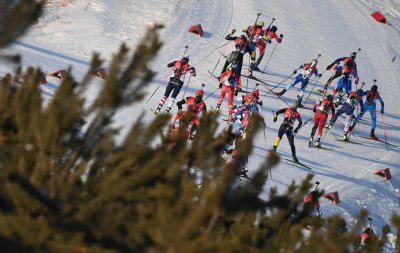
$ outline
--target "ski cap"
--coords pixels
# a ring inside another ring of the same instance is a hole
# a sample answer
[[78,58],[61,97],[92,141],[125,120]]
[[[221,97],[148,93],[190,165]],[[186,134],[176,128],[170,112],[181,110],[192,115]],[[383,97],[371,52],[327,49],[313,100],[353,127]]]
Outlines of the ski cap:
[[317,65],[318,61],[315,59],[313,59],[311,63],[311,67],[315,67]]
[[185,54],[183,58],[182,59],[183,62],[189,62],[189,58],[190,58],[188,54]]
[[354,52],[352,53],[351,53],[350,57],[353,61],[356,57],[356,54],[358,53]]
[[332,95],[328,95],[326,98],[330,101],[334,100],[333,99],[333,96]]
[[263,27],[264,26],[264,22],[263,21],[259,21],[257,25]]
[[300,101],[299,100],[295,100],[292,105],[291,107],[295,110],[298,108],[299,108],[300,104]]
[[270,29],[270,31],[275,32],[277,31],[277,27],[276,26],[272,26]]
[[376,92],[378,89],[378,87],[375,83],[371,88],[371,90]]
[[196,91],[196,97],[203,97],[204,93],[204,91],[200,89]]
[[252,93],[255,97],[259,97],[259,89],[258,91],[257,89],[252,92]]

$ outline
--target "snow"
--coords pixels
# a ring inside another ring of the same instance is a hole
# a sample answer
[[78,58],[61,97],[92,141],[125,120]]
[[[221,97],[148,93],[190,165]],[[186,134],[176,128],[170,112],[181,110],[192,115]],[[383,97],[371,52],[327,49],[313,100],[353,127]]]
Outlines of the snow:
[[[215,49],[225,43],[224,36],[234,28],[239,32],[243,27],[254,24],[257,12],[262,12],[260,19],[268,25],[273,17],[279,33],[284,33],[283,43],[277,46],[267,68],[271,74],[254,73],[256,76],[274,85],[280,82],[300,64],[307,62],[321,52],[318,68],[324,74],[316,88],[321,88],[331,73],[325,71],[325,67],[338,57],[347,56],[358,48],[362,49],[356,59],[361,80],[367,83],[365,88],[370,88],[373,79],[377,79],[379,90],[385,102],[385,118],[388,142],[400,145],[399,127],[400,113],[399,89],[400,71],[400,3],[396,0],[373,1],[369,0],[331,0],[287,1],[271,0],[264,1],[214,0],[195,1],[161,0],[133,1],[124,0],[77,0],[73,1],[57,1],[48,6],[43,16],[30,32],[5,51],[12,53],[20,53],[23,57],[23,66],[33,65],[40,66],[47,74],[59,69],[73,68],[73,74],[79,79],[86,71],[93,51],[99,52],[107,62],[123,41],[131,48],[138,44],[149,25],[160,22],[165,25],[162,34],[164,46],[150,68],[159,72],[156,81],[147,89],[150,95],[161,82],[161,87],[147,105],[143,103],[125,109],[116,116],[115,125],[124,127],[121,138],[140,112],[147,111],[146,121],[153,118],[148,107],[155,108],[164,91],[166,83],[162,81],[168,70],[166,64],[181,57],[185,45],[189,45],[190,63],[197,68],[197,77],[192,79],[187,93],[193,95],[201,83],[206,83],[206,97],[217,88],[219,84],[207,74],[216,64],[223,48]],[[393,211],[399,212],[399,168],[400,160],[399,149],[391,147],[387,150],[384,144],[357,137],[370,135],[370,117],[367,113],[355,132],[354,140],[364,145],[338,142],[329,134],[324,137],[322,144],[335,150],[330,151],[307,148],[307,143],[312,123],[306,125],[295,138],[298,157],[304,163],[314,168],[312,172],[326,192],[338,191],[341,203],[335,206],[325,199],[321,199],[321,207],[325,216],[340,213],[351,225],[360,208],[366,208],[374,220],[373,226],[378,232],[383,224],[389,223]],[[287,105],[272,95],[265,95],[266,88],[260,87],[264,104],[263,115],[267,124],[267,144],[261,134],[254,144],[254,149],[249,161],[250,172],[259,166],[275,139],[282,118],[273,124],[271,113]],[[265,195],[273,185],[283,192],[291,181],[303,178],[311,171],[284,161],[273,172],[273,178],[268,181]],[[56,79],[47,76],[49,83],[43,86],[43,95],[50,98],[58,84]],[[369,14],[378,10],[387,16],[389,26],[376,22]],[[277,152],[285,158],[290,158],[290,148],[284,136]],[[186,31],[194,24],[201,24],[206,35],[201,38]],[[393,178],[387,181],[371,172],[389,167]],[[91,87],[86,95],[89,103],[100,87],[100,81]],[[298,93],[298,86],[285,93],[285,99],[291,102]],[[378,112],[376,134],[383,140],[381,117]],[[260,68],[265,65],[275,45],[270,44]],[[215,106],[218,96],[217,92],[206,101],[208,106]],[[0,64],[0,73],[11,71],[15,66]],[[344,129],[337,121],[332,131],[341,135]],[[311,116],[311,110],[300,110],[304,122]],[[254,88],[255,82],[249,78],[248,89]],[[389,243],[387,251],[393,250],[394,245]],[[314,92],[310,98],[318,98],[318,94]],[[226,112],[226,100],[221,109]],[[248,65],[248,59],[245,55],[244,64]],[[243,78],[243,84],[246,88],[247,79]],[[219,74],[221,66],[214,72]],[[311,90],[313,82],[306,89]],[[221,128],[225,125],[221,120]]]

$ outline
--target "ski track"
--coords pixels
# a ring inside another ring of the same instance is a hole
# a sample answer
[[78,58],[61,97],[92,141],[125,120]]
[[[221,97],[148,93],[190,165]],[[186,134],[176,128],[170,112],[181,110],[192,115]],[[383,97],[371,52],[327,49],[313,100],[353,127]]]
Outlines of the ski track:
[[[254,72],[257,77],[275,85],[290,75],[294,68],[310,60],[320,53],[319,70],[324,74],[317,84],[307,106],[312,104],[311,98],[320,95],[315,91],[323,86],[331,72],[324,72],[327,65],[337,58],[347,55],[358,48],[362,49],[357,58],[357,62],[360,78],[367,83],[365,89],[369,88],[372,80],[377,79],[380,92],[385,102],[385,120],[389,142],[400,146],[399,128],[400,118],[399,90],[400,32],[400,5],[393,0],[376,1],[364,0],[353,1],[341,0],[330,1],[310,0],[308,4],[294,0],[280,1],[276,0],[243,2],[238,0],[220,1],[171,0],[145,1],[113,0],[86,0],[74,1],[65,8],[48,8],[38,24],[16,44],[8,48],[7,52],[23,54],[23,66],[33,65],[40,66],[46,74],[58,69],[65,69],[72,65],[72,72],[78,79],[84,75],[90,61],[92,51],[98,51],[108,62],[122,41],[132,48],[140,41],[147,27],[155,23],[166,24],[160,35],[165,44],[149,67],[159,72],[153,84],[146,88],[150,95],[160,84],[159,90],[149,102],[125,108],[116,115],[114,126],[123,128],[117,139],[122,140],[129,127],[143,111],[147,112],[144,120],[149,121],[154,117],[148,108],[155,108],[164,92],[166,83],[163,79],[168,70],[166,64],[181,57],[185,45],[189,45],[190,62],[197,69],[197,78],[192,78],[186,95],[193,95],[202,82],[206,84],[205,92],[207,96],[216,89],[218,82],[209,76],[208,70],[213,70],[223,48],[215,49],[225,43],[224,36],[234,28],[240,34],[242,28],[254,23],[257,12],[263,12],[260,18],[267,26],[273,17],[279,33],[284,33],[283,42],[277,46],[267,69],[270,75]],[[367,208],[374,219],[374,230],[379,230],[382,225],[390,222],[391,213],[399,208],[399,193],[395,191],[400,188],[399,175],[399,149],[390,147],[387,151],[384,144],[356,137],[369,135],[370,117],[367,112],[363,118],[368,122],[361,122],[352,138],[363,145],[339,142],[330,134],[323,136],[322,145],[335,149],[331,151],[308,148],[308,138],[312,125],[312,121],[299,132],[295,139],[297,154],[301,162],[312,167],[316,178],[326,192],[338,191],[341,201],[340,205],[334,206],[327,200],[321,198],[321,208],[326,216],[340,213],[350,225],[354,222],[353,218],[361,208]],[[273,124],[271,112],[286,106],[282,100],[268,94],[262,97],[264,105],[262,114],[267,124],[267,144],[264,139],[262,131],[256,136],[253,151],[249,159],[250,175],[261,165],[276,136],[282,116]],[[284,192],[291,181],[303,178],[310,171],[282,159],[282,163],[272,170],[272,178],[268,181],[262,196],[268,196],[269,188],[273,186]],[[52,98],[60,80],[48,77],[49,83],[41,87],[45,100]],[[390,25],[388,26],[375,22],[369,14],[378,9],[387,15]],[[98,92],[101,81],[95,79],[85,95],[89,104]],[[291,158],[290,148],[284,136],[277,151],[284,158]],[[389,167],[393,178],[387,182],[371,172]],[[198,23],[202,25],[205,34],[202,38],[187,32],[190,26]],[[291,103],[299,91],[297,85],[286,93],[285,100]],[[377,114],[377,135],[384,140],[380,113]],[[256,81],[242,77],[242,87],[254,88]],[[219,90],[206,101],[208,108],[215,105],[219,95]],[[261,69],[270,57],[274,44],[267,46]],[[11,72],[15,66],[1,64],[0,73]],[[311,117],[312,110],[300,110],[303,121]],[[342,135],[343,125],[335,124],[331,131]],[[219,75],[224,59],[220,63],[214,73]],[[228,106],[225,99],[221,109],[224,114]],[[282,88],[293,79],[288,78],[277,90]],[[387,252],[393,251],[393,245],[388,244]],[[224,54],[234,49],[232,43]],[[247,55],[244,59],[244,65],[249,65]],[[308,87],[309,92],[313,84],[312,80]],[[176,99],[181,99],[183,89]],[[220,130],[226,124],[221,121]],[[396,55],[398,60],[390,62]],[[248,66],[243,66],[244,74]],[[330,87],[336,85],[336,79]],[[260,84],[260,90],[265,90]]]

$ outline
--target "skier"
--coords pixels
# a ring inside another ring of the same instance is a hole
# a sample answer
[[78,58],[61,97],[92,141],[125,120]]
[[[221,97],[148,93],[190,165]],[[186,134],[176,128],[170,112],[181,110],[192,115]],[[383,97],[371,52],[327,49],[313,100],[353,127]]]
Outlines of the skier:
[[364,103],[363,108],[359,114],[356,118],[355,122],[353,123],[352,128],[354,128],[355,124],[361,119],[366,111],[369,111],[371,116],[371,130],[370,137],[373,139],[377,139],[376,135],[375,137],[376,119],[376,100],[380,100],[379,101],[381,105],[381,111],[380,109],[381,114],[384,114],[384,102],[378,91],[378,87],[375,83],[371,88],[371,90],[369,91],[363,92],[359,95],[364,96],[366,96],[366,99]]
[[271,44],[272,43],[272,39],[275,39],[277,43],[281,43],[283,38],[283,36],[281,33],[279,37],[278,36],[276,33],[277,31],[277,27],[275,26],[271,26],[273,27],[268,27],[268,28],[264,30],[263,34],[262,39],[258,40],[257,47],[259,49],[260,55],[254,65],[253,70],[257,71],[261,70],[258,67],[265,54],[265,51],[267,43]]
[[236,50],[231,52],[227,58],[223,67],[221,74],[225,72],[230,64],[232,64],[234,70],[240,75],[241,73],[243,61],[243,55],[249,51],[249,46],[246,35],[237,36],[233,36],[236,30],[232,30],[231,34],[229,34],[224,38],[227,40],[234,41]]
[[260,99],[259,96],[259,90],[255,89],[251,94],[247,94],[242,96],[242,104],[248,108],[249,108],[250,112],[252,113],[257,112],[261,112],[263,103]]
[[370,235],[372,237],[376,237],[376,236],[372,228],[370,227],[366,227],[361,236],[360,246],[360,250],[361,249],[366,246],[366,245],[370,239],[369,240]]
[[232,108],[233,104],[233,97],[238,95],[238,93],[241,87],[241,80],[240,75],[235,72],[231,69],[229,69],[223,73],[222,74],[220,78],[220,82],[219,86],[222,90],[219,98],[217,102],[216,111],[219,111],[224,98],[227,92],[229,93],[228,96],[228,109]]
[[296,74],[298,69],[304,69],[302,73],[297,75],[293,82],[292,83],[287,85],[281,92],[277,93],[278,96],[282,96],[288,90],[298,83],[301,82],[300,95],[299,93],[300,104],[305,92],[306,86],[307,86],[312,75],[315,75],[315,77],[321,77],[322,75],[323,74],[319,74],[317,69],[316,66],[319,62],[315,59],[313,59],[310,63],[306,63],[301,65],[293,71],[293,74]]
[[[295,135],[302,124],[302,120],[300,114],[296,111],[299,106],[299,101],[295,101],[292,107],[284,108],[278,111],[274,114],[274,118],[273,121],[276,122],[279,114],[284,113],[284,120],[280,127],[278,131],[278,135],[274,143],[273,147],[272,152],[275,153],[278,146],[283,135],[284,133],[287,137],[290,145],[291,146],[292,158],[294,162],[299,162],[296,156],[296,152],[294,142],[294,135]],[[295,130],[293,132],[293,129],[294,123],[297,119],[299,123]]]
[[[191,113],[191,118],[188,123],[185,132],[184,136],[191,140],[194,136],[197,128],[199,124],[199,117],[202,112],[206,112],[206,105],[202,99],[204,95],[204,91],[202,89],[198,89],[195,97],[188,97],[185,99],[180,100],[182,101],[177,102],[178,111],[171,120],[170,127],[171,131],[179,131],[181,120],[189,113]],[[182,111],[182,105],[187,104],[188,111]]]
[[254,70],[256,62],[256,51],[257,45],[259,41],[263,35],[263,31],[264,21],[259,21],[256,26],[250,26],[246,28],[242,29],[247,35],[249,43],[249,52],[251,61],[250,65],[249,74],[250,77],[252,74],[252,70]]
[[318,199],[318,192],[316,191],[312,191],[304,198],[303,205],[303,211],[306,215],[307,216],[313,217],[322,216],[322,213],[320,209],[320,205]]
[[357,71],[357,66],[355,61],[356,57],[356,52],[354,52],[348,57],[344,57],[336,59],[334,62],[329,65],[328,65],[326,69],[329,70],[336,64],[340,64],[341,61],[343,61],[343,67],[336,67],[337,70],[339,75],[340,71],[342,76],[337,83],[336,88],[332,91],[331,95],[335,95],[338,91],[338,97],[336,101],[336,107],[339,104],[343,96],[343,88],[345,89],[345,93],[348,94],[352,89],[352,78],[356,79],[354,80],[357,85],[359,81],[359,77]]
[[345,141],[349,141],[349,131],[352,131],[352,128],[350,129],[351,122],[354,116],[353,115],[355,108],[359,103],[362,111],[363,111],[363,107],[362,98],[361,94],[363,93],[362,89],[360,89],[355,92],[350,92],[350,93],[342,106],[337,112],[331,119],[330,124],[325,129],[330,130],[335,122],[336,122],[337,118],[344,113],[346,114],[346,118],[345,123],[343,139]]
[[309,140],[309,146],[310,146],[313,140],[315,133],[318,127],[318,137],[315,143],[316,146],[319,147],[321,146],[321,143],[320,143],[323,130],[325,126],[325,124],[328,118],[328,113],[331,109],[332,113],[331,119],[335,116],[335,110],[333,104],[333,95],[329,95],[321,101],[318,102],[314,104],[313,111],[315,113],[314,120],[314,126],[313,126]]
[[240,137],[244,139],[246,136],[246,128],[248,127],[249,119],[251,113],[249,109],[245,106],[234,106],[230,111],[230,117],[228,122],[230,139],[224,149],[223,157],[228,163],[235,159],[239,159],[240,164],[241,168],[240,174],[244,176],[247,172],[248,157],[242,157],[238,156],[238,152],[236,148],[236,140]]
[[165,102],[171,93],[172,91],[172,95],[167,107],[166,111],[169,112],[173,106],[174,102],[182,87],[185,79],[186,73],[189,72],[192,76],[196,76],[196,72],[195,68],[190,66],[188,62],[189,62],[189,55],[185,55],[181,60],[177,60],[167,64],[167,67],[172,68],[172,72],[173,72],[171,76],[163,97],[162,97],[156,110],[155,109],[155,114],[159,113]]

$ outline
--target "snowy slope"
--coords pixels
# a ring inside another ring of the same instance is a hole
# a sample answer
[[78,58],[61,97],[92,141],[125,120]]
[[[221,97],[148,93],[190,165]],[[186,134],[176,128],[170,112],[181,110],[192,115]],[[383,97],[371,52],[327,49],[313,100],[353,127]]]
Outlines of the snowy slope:
[[[388,141],[400,146],[399,126],[400,122],[400,89],[398,83],[400,79],[400,4],[395,0],[374,1],[370,0],[311,0],[307,1],[287,0],[242,1],[236,0],[204,0],[200,1],[158,0],[139,1],[119,0],[75,0],[65,7],[49,6],[39,23],[23,38],[6,51],[22,53],[24,66],[39,65],[47,73],[73,65],[73,73],[79,78],[86,70],[92,51],[100,52],[105,59],[110,59],[111,53],[116,51],[122,41],[129,46],[135,46],[149,25],[158,22],[165,24],[162,36],[165,44],[151,68],[159,73],[153,85],[148,88],[149,94],[158,86],[168,70],[166,64],[180,57],[185,45],[190,45],[191,64],[196,67],[198,75],[191,82],[187,93],[192,95],[201,83],[206,83],[206,96],[215,90],[219,84],[209,76],[207,70],[212,70],[220,55],[215,49],[225,43],[224,36],[234,28],[240,31],[243,27],[253,24],[258,12],[262,12],[261,20],[268,24],[273,17],[280,33],[284,34],[284,42],[277,46],[267,69],[271,74],[254,74],[273,85],[280,82],[292,72],[295,67],[312,59],[318,53],[322,54],[318,67],[323,73],[326,66],[338,57],[346,56],[358,48],[362,49],[357,58],[358,69],[361,80],[367,83],[366,88],[370,87],[373,79],[377,79],[380,93],[385,101],[385,119]],[[350,224],[360,208],[367,208],[374,219],[374,226],[377,230],[384,224],[389,222],[392,211],[399,211],[399,171],[400,157],[398,148],[385,149],[385,145],[357,137],[369,135],[369,115],[365,114],[365,119],[356,130],[354,140],[364,145],[346,144],[337,141],[329,134],[324,137],[323,144],[333,151],[311,149],[307,147],[307,140],[311,130],[311,124],[306,125],[295,138],[298,156],[301,161],[314,168],[315,178],[327,192],[338,191],[342,203],[336,206],[325,200],[321,201],[324,216],[340,212]],[[264,102],[263,115],[267,123],[267,144],[261,134],[254,145],[254,150],[249,162],[250,171],[258,167],[275,139],[281,118],[274,125],[271,113],[287,105],[272,95],[265,95],[266,88],[261,87]],[[283,161],[273,172],[273,179],[268,182],[267,187],[276,186],[282,192],[291,181],[303,178],[310,171]],[[156,106],[164,91],[165,82],[161,82],[161,87],[149,103],[125,109],[116,117],[116,126],[128,127],[142,109],[148,112],[147,121],[153,118],[148,109]],[[378,9],[387,15],[390,25],[384,25],[376,22],[369,15]],[[202,23],[206,35],[202,38],[186,32],[190,25]],[[393,177],[389,182],[371,173],[384,168],[390,168]],[[279,154],[286,158],[290,158],[290,147],[284,137],[278,149]],[[44,95],[49,97],[57,86],[57,80],[49,78],[50,83],[44,86]],[[383,139],[382,116],[378,115],[377,136]],[[215,106],[219,94],[214,93],[206,102],[208,107]],[[286,93],[286,99],[291,102],[298,93],[297,87]],[[89,90],[87,95],[89,102],[98,89],[100,81]],[[269,45],[261,67],[266,63],[275,45]],[[327,71],[315,88],[320,88],[331,73]],[[332,131],[342,135],[343,128],[338,121]],[[310,118],[311,110],[300,110],[303,120]],[[1,64],[0,73],[11,71],[13,67]],[[248,84],[249,89],[254,88],[255,82],[249,79]],[[313,92],[310,97],[318,98],[318,94]],[[244,64],[249,63],[246,55]],[[243,86],[248,82],[244,77]],[[219,65],[215,73],[221,71]],[[222,109],[226,111],[226,101]],[[312,88],[312,81],[307,88]]]

